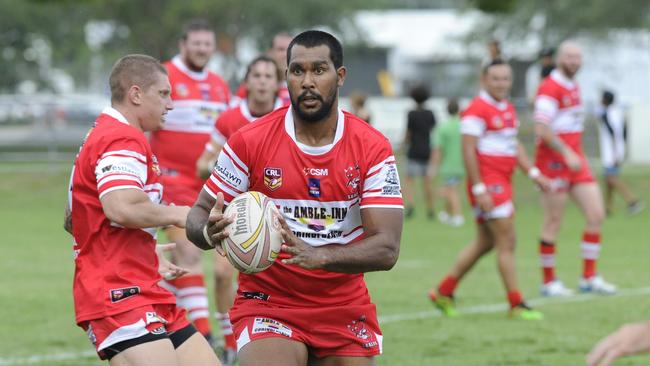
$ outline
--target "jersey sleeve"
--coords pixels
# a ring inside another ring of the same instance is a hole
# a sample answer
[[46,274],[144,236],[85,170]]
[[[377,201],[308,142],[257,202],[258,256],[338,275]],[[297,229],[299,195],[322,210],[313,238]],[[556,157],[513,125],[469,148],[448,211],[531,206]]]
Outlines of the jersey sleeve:
[[467,110],[462,113],[461,120],[460,128],[461,134],[469,135],[478,137],[483,135],[487,127],[486,122],[477,106],[474,104],[469,106]]
[[202,188],[216,200],[217,192],[223,192],[225,204],[228,204],[232,199],[248,190],[249,186],[249,177],[250,175],[247,160],[246,146],[241,134],[235,133],[225,144],[219,155],[216,165],[210,177],[206,182]]
[[121,139],[110,143],[101,153],[94,170],[100,200],[106,194],[113,191],[123,189],[138,189],[142,190],[147,180],[147,151],[145,147],[141,142],[134,139]]
[[368,154],[370,158],[369,167],[363,178],[363,185],[360,204],[360,209],[371,208],[403,208],[403,204],[400,181],[395,159],[389,141],[384,139],[381,144]]
[[431,141],[434,148],[436,148],[440,147],[443,139],[442,133],[443,135],[443,130],[442,126],[437,127],[439,128],[434,129]]
[[539,122],[545,124],[550,124],[557,114],[559,109],[559,104],[556,92],[551,84],[547,82],[543,82],[538,91],[535,101],[533,117],[535,122]]
[[216,143],[221,146],[225,145],[227,139],[225,138],[226,133],[224,128],[227,122],[225,118],[223,112],[216,120],[211,133],[211,139]]

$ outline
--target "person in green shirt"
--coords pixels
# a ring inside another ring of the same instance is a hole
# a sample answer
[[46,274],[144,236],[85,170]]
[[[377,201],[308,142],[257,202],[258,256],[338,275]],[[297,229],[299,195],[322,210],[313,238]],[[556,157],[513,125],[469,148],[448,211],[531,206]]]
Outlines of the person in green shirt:
[[458,187],[465,175],[465,171],[462,158],[459,107],[457,99],[449,99],[447,107],[449,118],[434,131],[432,144],[434,148],[430,161],[431,170],[434,175],[439,175],[441,180],[441,192],[444,203],[444,210],[438,214],[439,220],[443,223],[458,227],[464,224]]

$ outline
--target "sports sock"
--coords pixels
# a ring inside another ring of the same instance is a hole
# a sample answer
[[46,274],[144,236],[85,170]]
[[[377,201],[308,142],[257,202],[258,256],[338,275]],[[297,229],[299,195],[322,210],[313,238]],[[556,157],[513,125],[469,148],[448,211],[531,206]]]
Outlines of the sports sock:
[[209,313],[207,292],[205,286],[203,274],[189,274],[174,280],[174,284],[177,289],[176,295],[177,297],[177,305],[187,310],[188,318],[199,332],[207,338],[211,333],[211,326],[209,320]]
[[233,332],[232,325],[230,321],[229,313],[216,313],[215,316],[219,323],[221,328],[221,332],[224,338],[225,348],[228,349],[236,349],[236,340]]
[[600,233],[594,233],[584,232],[582,239],[581,247],[583,262],[583,278],[587,279],[592,277],[596,275],[596,264],[599,254],[601,248],[600,241]]
[[543,283],[546,284],[552,282],[555,278],[555,243],[550,241],[540,240],[539,247],[541,263],[542,268],[543,272]]
[[513,290],[515,291],[511,291],[507,294],[509,305],[510,303],[510,308],[514,308],[519,305],[523,303],[523,298],[521,294],[518,290]]
[[447,275],[440,283],[438,289],[438,293],[443,296],[453,296],[453,293],[458,283],[457,279],[450,275]]

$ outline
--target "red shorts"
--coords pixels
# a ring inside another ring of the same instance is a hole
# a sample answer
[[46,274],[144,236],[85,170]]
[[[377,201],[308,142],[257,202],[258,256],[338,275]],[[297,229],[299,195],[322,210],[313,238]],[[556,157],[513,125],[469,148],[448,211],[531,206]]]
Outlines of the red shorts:
[[163,190],[163,200],[167,205],[172,204],[180,206],[193,206],[199,195],[202,187],[197,188],[192,186],[173,184],[165,184],[163,180],[164,189]]
[[95,347],[100,358],[105,359],[106,357],[102,351],[114,344],[128,340],[141,337],[149,333],[154,334],[172,333],[189,325],[184,308],[180,308],[173,304],[152,304],[136,308],[128,311],[104,318],[95,319],[77,324],[84,330]]
[[544,144],[538,145],[535,165],[540,169],[541,173],[551,179],[551,190],[554,192],[566,192],[573,186],[577,184],[596,182],[593,176],[587,160],[582,150],[581,143],[581,133],[570,133],[568,134],[561,134],[557,136],[562,140],[572,149],[578,154],[581,160],[581,169],[578,171],[571,171],[566,164],[562,155]]
[[[473,208],[474,214],[477,222],[482,224],[485,220],[512,217],[514,214],[514,205],[512,201],[512,176],[515,162],[517,161],[513,158],[509,158],[479,157],[479,165],[482,183],[483,181],[492,200],[493,208],[488,212],[481,211],[477,204],[473,194],[471,192],[471,183],[467,181],[467,191],[469,200]],[[486,164],[488,158],[492,164]],[[496,163],[498,168],[493,165]]]
[[311,355],[317,358],[332,356],[351,356],[368,357],[381,354],[382,348],[382,337],[377,318],[375,304],[312,308],[296,308],[278,307],[262,301],[249,299],[245,300],[238,299],[230,312],[231,320],[237,341],[238,352],[249,343],[256,340],[272,337],[289,338],[305,344],[308,348]]

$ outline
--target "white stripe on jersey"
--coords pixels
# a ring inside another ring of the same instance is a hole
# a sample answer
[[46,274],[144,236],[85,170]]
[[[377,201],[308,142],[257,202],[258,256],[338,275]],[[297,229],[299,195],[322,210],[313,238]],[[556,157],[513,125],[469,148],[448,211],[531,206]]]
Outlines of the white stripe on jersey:
[[146,164],[147,160],[146,156],[134,151],[128,150],[116,150],[114,151],[110,151],[103,154],[100,158],[101,159],[102,159],[109,156],[118,155],[122,155],[136,158],[140,160],[145,164]]
[[395,162],[395,159],[393,155],[391,155],[378,164],[370,168],[366,174],[366,178],[367,177],[373,174],[378,170],[384,167],[387,162]]
[[124,185],[122,186],[116,186],[105,190],[99,194],[99,199],[100,199],[105,195],[113,191],[125,189],[135,189],[142,190],[142,188],[132,185]]
[[479,137],[483,134],[486,129],[486,125],[485,121],[481,118],[476,116],[467,116],[462,118],[461,122],[460,127],[461,134],[464,134]]
[[487,130],[483,135],[478,138],[477,149],[480,154],[495,156],[516,156],[518,151],[517,128],[505,128],[498,130]]
[[124,180],[133,181],[137,183],[139,187],[142,185],[140,180],[138,176],[133,175],[129,174],[115,174],[113,175],[106,175],[99,180],[97,186],[98,189],[105,184],[112,181],[117,180]]
[[[249,180],[247,172],[242,171],[241,166],[235,163],[239,160],[229,147],[227,143],[220,153],[215,167],[212,174],[211,181],[219,186],[220,188],[225,190],[226,185],[230,186],[226,193],[231,194],[234,192],[244,192],[248,190],[249,184]],[[234,194],[236,197],[239,193]],[[235,161],[230,157],[234,157]],[[215,174],[218,177],[214,177]]]
[[237,163],[238,167],[242,168],[244,173],[248,176],[249,174],[249,169],[247,165],[237,156],[227,143],[224,145],[224,149],[233,160]]
[[[362,198],[375,197],[390,197],[392,198],[401,197],[401,188],[399,176],[395,161],[394,156],[390,156],[381,163],[369,169],[369,173],[366,177],[363,188]],[[377,172],[370,176],[371,172]]]
[[244,192],[242,192],[236,191],[227,185],[221,182],[213,176],[211,175],[209,179],[220,189],[225,193],[231,195],[232,197],[236,197],[241,194]]
[[347,244],[363,234],[359,204],[358,199],[343,201],[328,201],[281,199],[272,198],[285,218],[290,229],[300,238],[310,245],[315,247],[330,244]]
[[543,95],[539,95],[535,100],[534,113],[534,121],[546,124],[550,124],[553,119],[557,113],[558,109],[558,101],[550,96]]
[[402,209],[404,208],[403,205],[399,204],[393,204],[395,205],[387,204],[371,204],[369,205],[361,205],[360,207],[361,209],[372,208],[391,208]]
[[139,185],[143,186],[147,179],[147,165],[143,163],[137,155],[143,156],[142,155],[128,150],[119,150],[121,151],[105,153],[97,163],[95,170],[96,181],[98,182],[98,187],[106,181],[105,177],[117,174],[136,177],[139,179]]
[[189,99],[187,100],[177,100],[173,101],[173,109],[169,111],[166,117],[165,122],[164,130],[167,131],[210,134],[214,126],[214,121],[218,118],[219,114],[227,109],[227,103],[221,102]]

